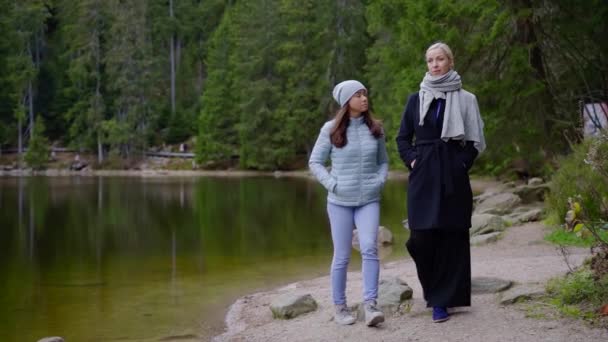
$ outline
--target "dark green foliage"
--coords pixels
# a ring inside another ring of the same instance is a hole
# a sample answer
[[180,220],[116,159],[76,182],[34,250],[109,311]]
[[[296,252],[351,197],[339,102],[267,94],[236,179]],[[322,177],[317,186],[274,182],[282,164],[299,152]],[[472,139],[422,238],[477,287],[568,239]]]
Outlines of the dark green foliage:
[[[368,12],[369,28],[375,40],[369,54],[370,79],[379,111],[389,113],[386,125],[393,136],[408,94],[416,91],[425,71],[424,54],[427,47],[438,39],[449,44],[455,55],[456,70],[461,74],[465,88],[474,92],[477,96],[485,123],[485,131],[489,149],[481,161],[483,170],[493,173],[502,172],[510,167],[513,160],[526,159],[531,173],[542,171],[542,166],[553,153],[567,149],[564,132],[571,134],[577,125],[578,101],[588,97],[589,91],[603,94],[595,97],[606,99],[606,66],[601,62],[606,56],[606,44],[602,44],[600,34],[606,34],[606,25],[597,26],[595,21],[607,17],[608,4],[594,0],[577,7],[570,1],[543,2],[521,1],[500,2],[492,0],[442,1],[387,0],[372,2]],[[393,159],[397,158],[393,146],[389,145]]]
[[600,138],[588,139],[573,148],[572,154],[560,160],[558,169],[553,176],[551,183],[551,190],[547,198],[548,208],[555,222],[562,222],[569,208],[568,199],[578,202],[582,208],[585,219],[595,221],[602,219],[608,222],[608,158],[602,158],[608,155],[608,136],[604,135]]
[[212,39],[208,61],[209,75],[203,95],[197,153],[199,161],[203,163],[238,157],[241,168],[266,169],[286,168],[299,158],[306,158],[312,147],[320,125],[330,117],[331,90],[334,84],[345,79],[362,78],[364,71],[365,51],[368,41],[365,33],[364,6],[359,2],[320,3],[312,1],[281,1],[277,7],[276,2],[260,0],[236,3],[228,12]]
[[0,150],[3,145],[7,144],[10,140],[11,132],[14,130],[6,123],[4,123],[0,121]]
[[366,1],[261,0],[241,1],[211,0],[135,1],[103,0],[0,0],[0,32],[0,110],[1,144],[16,148],[20,136],[26,145],[28,126],[35,116],[45,118],[51,140],[96,152],[101,163],[111,150],[124,157],[138,156],[151,146],[184,142],[196,135],[197,162],[204,166],[238,165],[248,169],[284,169],[304,164],[321,126],[336,110],[331,94],[334,84],[347,79],[359,79],[369,87],[374,114],[384,123],[391,163],[400,168],[394,138],[408,94],[417,91],[426,68],[424,60],[425,49],[436,40],[446,41],[454,51],[457,71],[462,75],[465,88],[477,94],[485,126],[488,149],[477,164],[477,172],[497,174],[512,169],[517,161],[524,160],[531,174],[548,174],[547,161],[569,149],[566,137],[575,137],[580,101],[605,101],[608,97],[608,44],[603,42],[608,34],[608,3],[602,0],[577,1],[481,0],[446,1],[388,0]]
[[48,140],[45,136],[45,126],[43,120],[40,118],[36,120],[29,143],[27,151],[25,155],[25,160],[29,167],[38,170],[43,169],[48,161],[49,155],[49,144]]
[[69,140],[74,147],[95,149],[102,138],[102,123],[106,116],[106,102],[104,96],[106,89],[103,81],[104,57],[105,52],[102,46],[103,37],[107,32],[108,25],[106,24],[108,17],[107,9],[104,2],[99,0],[87,0],[74,4],[70,1],[61,2],[58,10],[60,21],[64,23],[61,27],[61,33],[63,37],[71,37],[62,42],[68,51],[60,56],[67,65],[67,78],[62,94],[65,99],[70,105],[64,112],[65,118],[69,125]]
[[238,94],[233,90],[232,73],[232,61],[230,57],[234,49],[232,25],[232,10],[228,10],[222,21],[210,40],[210,50],[207,62],[209,72],[206,82],[207,86],[201,98],[202,106],[199,122],[199,133],[197,141],[197,162],[202,163],[229,160],[233,155],[237,155],[238,141],[237,124],[239,120],[239,115],[237,110]]
[[171,117],[168,124],[168,131],[165,140],[167,143],[172,144],[180,143],[186,140],[193,135],[193,131],[192,129],[193,115],[190,111],[179,111],[174,114]]

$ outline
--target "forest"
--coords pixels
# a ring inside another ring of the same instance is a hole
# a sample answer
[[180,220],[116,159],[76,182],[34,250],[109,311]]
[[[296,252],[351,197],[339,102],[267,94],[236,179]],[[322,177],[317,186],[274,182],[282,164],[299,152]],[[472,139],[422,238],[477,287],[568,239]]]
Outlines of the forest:
[[396,168],[403,167],[397,155],[394,139],[408,94],[417,91],[425,71],[424,52],[430,44],[440,40],[451,46],[455,56],[455,68],[462,77],[464,87],[478,96],[488,147],[475,171],[485,174],[499,174],[522,164],[533,173],[542,173],[551,168],[556,156],[567,153],[580,138],[582,104],[608,100],[608,2],[604,0],[469,0],[453,1],[425,0],[0,0],[0,151],[18,151],[62,147],[90,153],[101,167],[108,159],[128,160],[145,158],[146,152],[185,142],[195,153],[196,164],[203,168],[236,168],[262,170],[285,170],[303,167],[321,126],[337,109],[330,92],[335,84],[345,79],[358,79],[368,86],[374,116],[383,121],[391,163]]

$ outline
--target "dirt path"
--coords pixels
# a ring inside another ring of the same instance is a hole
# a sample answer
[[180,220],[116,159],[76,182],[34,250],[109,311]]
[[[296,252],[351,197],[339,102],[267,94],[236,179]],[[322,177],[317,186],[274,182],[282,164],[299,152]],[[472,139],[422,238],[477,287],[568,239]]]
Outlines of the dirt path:
[[[406,260],[383,265],[380,276],[397,276],[406,281],[414,290],[413,304],[410,312],[399,316],[388,317],[386,322],[378,328],[369,328],[360,322],[352,326],[339,326],[331,320],[333,309],[330,299],[330,281],[327,276],[297,283],[278,289],[241,298],[231,308],[227,316],[227,332],[215,338],[216,341],[519,341],[608,341],[608,331],[601,329],[591,329],[577,321],[562,319],[558,320],[526,317],[526,311],[520,306],[500,306],[497,294],[473,295],[471,307],[458,309],[450,321],[440,324],[432,323],[429,309],[425,307],[413,262]],[[568,268],[563,258],[556,248],[542,240],[545,228],[539,222],[508,228],[502,239],[496,243],[472,248],[472,276],[495,277],[514,281],[519,284],[534,283],[543,283],[550,278],[567,272]],[[283,292],[294,290],[312,294],[320,306],[317,311],[287,321],[273,320],[268,305],[274,297]],[[358,301],[361,293],[361,276],[359,272],[349,272],[347,296],[352,302]],[[572,265],[580,265],[588,254],[588,249],[571,249],[569,259]]]

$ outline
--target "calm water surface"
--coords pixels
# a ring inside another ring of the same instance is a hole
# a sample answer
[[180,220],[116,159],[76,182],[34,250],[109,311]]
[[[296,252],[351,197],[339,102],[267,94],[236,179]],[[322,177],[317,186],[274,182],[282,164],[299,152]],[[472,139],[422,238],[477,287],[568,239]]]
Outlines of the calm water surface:
[[[326,191],[315,182],[306,179],[258,177],[238,178],[141,178],[95,177],[49,178],[0,178],[0,341],[35,341],[44,336],[62,336],[68,341],[143,341],[174,337],[198,337],[204,340],[221,332],[223,319],[229,305],[238,297],[248,293],[328,273],[332,250],[326,214]],[[381,223],[394,233],[396,241],[387,260],[402,258],[407,234],[400,226],[405,215],[405,181],[389,181],[383,193]],[[354,254],[351,269],[359,269],[360,259]]]

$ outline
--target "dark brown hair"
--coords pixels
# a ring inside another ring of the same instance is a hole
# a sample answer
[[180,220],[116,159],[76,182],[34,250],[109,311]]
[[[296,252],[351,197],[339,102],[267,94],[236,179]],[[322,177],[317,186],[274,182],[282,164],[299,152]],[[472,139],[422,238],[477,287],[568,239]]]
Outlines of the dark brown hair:
[[[348,143],[346,135],[346,131],[350,121],[350,115],[348,115],[348,102],[346,105],[339,109],[335,116],[335,122],[330,134],[330,140],[333,145],[339,148],[343,147]],[[364,123],[368,126],[368,127],[374,137],[377,139],[383,136],[382,123],[378,120],[374,119],[371,112],[368,110],[362,113]]]

